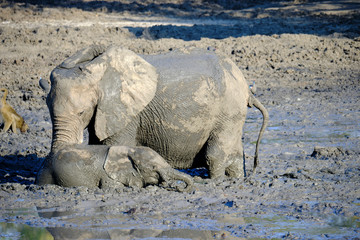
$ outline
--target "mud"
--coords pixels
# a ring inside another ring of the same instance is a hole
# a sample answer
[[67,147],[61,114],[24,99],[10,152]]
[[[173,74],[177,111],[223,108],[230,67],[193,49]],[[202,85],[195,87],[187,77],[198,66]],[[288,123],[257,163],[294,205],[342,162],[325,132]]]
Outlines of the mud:
[[[156,1],[122,1],[63,1],[59,5],[52,1],[1,1],[0,6],[0,87],[9,88],[8,101],[25,120],[31,128],[26,134],[0,133],[0,238],[5,239],[142,239],[237,239],[262,238],[307,239],[360,239],[360,177],[359,156],[360,136],[359,121],[360,92],[359,85],[360,73],[359,2],[345,0],[323,1],[199,1],[168,0]],[[50,150],[51,136],[51,121],[45,102],[45,93],[37,86],[40,78],[48,79],[53,68],[81,48],[94,43],[121,45],[141,54],[167,52],[179,47],[192,46],[207,48],[224,53],[234,60],[250,84],[256,80],[258,98],[269,109],[270,123],[260,147],[259,166],[255,173],[251,172],[256,139],[262,120],[259,111],[250,108],[244,130],[244,145],[248,178],[244,180],[231,179],[209,180],[206,169],[191,169],[183,171],[193,176],[195,183],[194,189],[188,193],[171,192],[157,186],[149,186],[143,189],[123,188],[119,189],[67,188],[52,185],[42,186],[33,185],[40,165]]]

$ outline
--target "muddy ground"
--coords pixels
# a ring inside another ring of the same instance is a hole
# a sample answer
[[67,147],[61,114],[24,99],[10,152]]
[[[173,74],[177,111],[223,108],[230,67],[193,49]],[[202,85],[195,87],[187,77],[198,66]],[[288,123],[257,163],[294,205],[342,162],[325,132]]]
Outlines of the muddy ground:
[[[260,238],[311,239],[360,239],[360,234],[360,127],[360,4],[356,1],[339,0],[331,1],[300,0],[290,1],[234,1],[226,0],[210,1],[192,0],[132,1],[128,0],[112,1],[26,1],[0,1],[0,86],[9,89],[8,101],[31,127],[24,135],[0,131],[0,239],[243,239]],[[185,46],[209,47],[232,58],[243,72],[249,84],[256,80],[258,97],[269,110],[270,122],[260,148],[260,164],[256,173],[251,172],[256,139],[262,121],[260,112],[250,108],[244,130],[244,144],[248,177],[244,180],[231,179],[209,180],[205,169],[186,170],[196,181],[193,191],[186,193],[171,192],[156,186],[149,186],[144,189],[93,189],[81,187],[70,188],[34,185],[35,177],[41,163],[49,152],[51,141],[51,123],[43,92],[38,86],[39,77],[48,79],[52,69],[77,50],[94,43],[122,45],[138,53],[159,53]]]

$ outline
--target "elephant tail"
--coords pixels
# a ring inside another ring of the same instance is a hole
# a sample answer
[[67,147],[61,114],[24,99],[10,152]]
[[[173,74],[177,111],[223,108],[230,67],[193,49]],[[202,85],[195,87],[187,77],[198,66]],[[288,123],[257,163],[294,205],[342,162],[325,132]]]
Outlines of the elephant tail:
[[255,106],[258,110],[259,109],[263,116],[263,121],[258,137],[256,144],[256,146],[253,170],[254,172],[258,164],[258,155],[260,142],[264,132],[267,126],[269,119],[269,115],[267,110],[258,99],[256,99],[251,93],[249,101],[249,107]]

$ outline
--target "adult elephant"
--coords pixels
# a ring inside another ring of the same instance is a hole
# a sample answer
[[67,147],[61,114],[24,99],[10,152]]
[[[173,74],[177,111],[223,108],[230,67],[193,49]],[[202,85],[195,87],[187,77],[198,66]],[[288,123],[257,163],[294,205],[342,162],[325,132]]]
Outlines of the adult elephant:
[[[254,167],[257,166],[258,146],[268,120],[268,113],[261,103],[252,95],[241,72],[232,61],[211,51],[195,49],[184,49],[158,55],[139,55],[121,47],[106,47],[98,45],[81,50],[54,69],[51,75],[51,88],[47,100],[53,125],[52,153],[71,144],[80,144],[83,140],[83,129],[88,128],[90,145],[101,144],[112,146],[123,145],[131,147],[146,146],[156,151],[174,168],[208,167],[211,179],[226,175],[238,178],[244,176],[244,167],[242,137],[242,131],[248,107],[255,106],[262,112],[264,119],[257,142]],[[43,169],[38,176],[38,181],[44,178],[41,172],[47,172]]]

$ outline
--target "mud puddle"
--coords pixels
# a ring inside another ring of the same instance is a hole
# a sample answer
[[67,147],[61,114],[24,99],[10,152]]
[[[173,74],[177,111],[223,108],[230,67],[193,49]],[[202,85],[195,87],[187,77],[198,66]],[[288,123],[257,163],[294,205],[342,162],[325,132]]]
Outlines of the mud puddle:
[[310,236],[314,239],[321,239],[326,237],[339,238],[347,234],[351,235],[353,230],[360,227],[360,222],[358,218],[333,215],[313,215],[311,220],[287,215],[282,213],[260,214],[251,216],[237,212],[216,212],[201,214],[189,211],[166,213],[154,213],[136,214],[134,209],[127,212],[117,212],[99,207],[77,210],[60,210],[55,208],[45,209],[33,207],[7,210],[4,216],[7,222],[0,222],[0,239],[40,239],[44,240],[51,239],[118,239],[240,239],[241,234],[234,234],[234,230],[238,232],[251,233],[252,238],[263,239],[267,238],[276,239],[281,239],[298,235]]
[[0,239],[32,239],[51,240],[55,238],[44,228],[32,227],[28,225],[24,224],[6,223],[0,223]]

